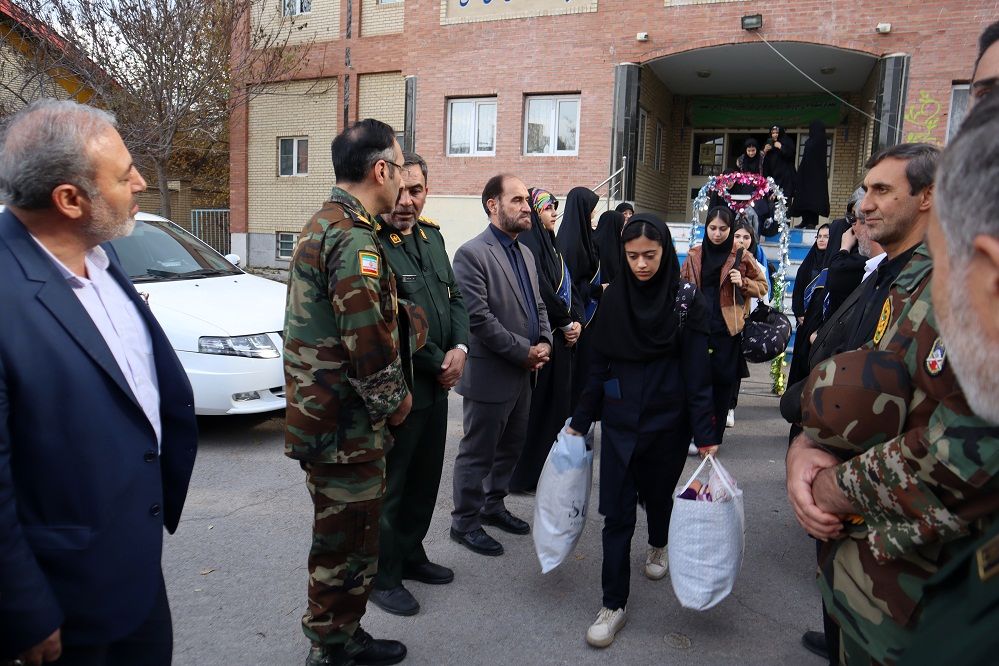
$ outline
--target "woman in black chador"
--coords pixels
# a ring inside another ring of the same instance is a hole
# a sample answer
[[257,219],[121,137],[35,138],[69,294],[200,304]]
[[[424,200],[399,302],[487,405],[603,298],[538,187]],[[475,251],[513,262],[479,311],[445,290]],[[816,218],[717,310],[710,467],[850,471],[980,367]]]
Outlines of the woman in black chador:
[[667,573],[666,549],[673,491],[682,473],[691,434],[703,455],[715,450],[708,348],[708,310],[703,298],[691,284],[681,284],[678,260],[667,226],[653,214],[635,215],[623,230],[625,265],[617,279],[608,286],[591,329],[595,340],[587,384],[567,431],[571,434],[585,434],[594,420],[602,416],[600,457],[599,510],[603,517],[602,607],[585,637],[595,647],[608,647],[624,623],[629,592],[631,543],[636,523],[637,504],[641,501],[647,513],[649,537],[644,572],[650,579],[659,580]]
[[584,187],[575,187],[568,193],[562,222],[556,237],[556,246],[567,266],[572,279],[572,309],[580,315],[584,329],[577,344],[572,385],[570,391],[570,403],[574,408],[585,381],[590,343],[587,325],[595,314],[605,281],[601,278],[599,251],[593,238],[592,221],[593,213],[598,201],[598,195]]
[[830,208],[827,181],[827,143],[825,126],[820,120],[811,121],[809,129],[809,136],[804,145],[802,158],[798,168],[793,208],[790,216],[802,218],[800,228],[812,229],[816,227],[819,217],[828,217]]
[[736,165],[738,171],[746,173],[762,174],[763,155],[759,152],[759,144],[755,138],[747,138],[744,144],[744,153],[737,158]]
[[616,211],[607,211],[600,215],[595,233],[595,239],[598,249],[601,271],[601,283],[610,283],[619,275],[622,267],[623,253],[621,235],[626,222],[624,215]]
[[573,349],[582,329],[579,316],[571,307],[571,281],[569,271],[555,246],[555,224],[558,201],[550,192],[542,189],[530,189],[529,195],[532,212],[532,229],[518,237],[518,241],[529,248],[535,256],[541,297],[546,307],[553,334],[553,343],[550,359],[539,372],[536,386],[533,391],[525,444],[510,481],[509,488],[511,492],[534,491],[553,442],[571,412],[569,388],[572,382],[573,364]]
[[764,177],[772,177],[775,183],[781,188],[789,206],[795,194],[796,175],[795,164],[795,148],[793,140],[787,135],[783,127],[775,125],[770,129],[770,137],[764,146],[763,173]]

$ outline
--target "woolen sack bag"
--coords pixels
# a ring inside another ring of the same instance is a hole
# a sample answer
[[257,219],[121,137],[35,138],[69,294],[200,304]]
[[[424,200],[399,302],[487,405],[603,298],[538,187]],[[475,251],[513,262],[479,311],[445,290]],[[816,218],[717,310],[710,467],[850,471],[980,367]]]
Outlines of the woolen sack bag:
[[[674,592],[683,607],[695,610],[707,610],[722,601],[732,590],[743,560],[745,540],[745,520],[742,491],[738,489],[732,477],[712,455],[707,455],[687,483],[678,491],[673,503],[668,536],[668,558],[670,565],[670,578]],[[708,485],[715,489],[713,501],[686,499],[680,497],[709,463],[712,467]]]
[[585,524],[592,477],[593,450],[588,450],[583,436],[570,435],[563,429],[559,434],[547,458],[537,485],[534,523],[532,531],[536,552],[544,574],[551,571],[564,561],[573,551],[582,533]]
[[771,361],[786,350],[792,333],[792,327],[789,318],[768,305],[760,302],[754,311],[750,313],[746,320],[742,335],[742,342],[741,347],[744,358],[750,363],[761,363]]

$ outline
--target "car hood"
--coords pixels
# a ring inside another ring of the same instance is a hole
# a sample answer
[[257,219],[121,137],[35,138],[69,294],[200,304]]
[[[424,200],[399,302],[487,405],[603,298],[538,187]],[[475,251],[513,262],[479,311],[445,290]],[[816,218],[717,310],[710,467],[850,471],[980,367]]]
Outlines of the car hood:
[[166,333],[174,349],[181,351],[198,351],[198,338],[202,336],[239,336],[282,331],[287,288],[281,283],[247,274],[240,275],[159,282],[143,282],[134,285],[138,292],[146,297],[151,310]]

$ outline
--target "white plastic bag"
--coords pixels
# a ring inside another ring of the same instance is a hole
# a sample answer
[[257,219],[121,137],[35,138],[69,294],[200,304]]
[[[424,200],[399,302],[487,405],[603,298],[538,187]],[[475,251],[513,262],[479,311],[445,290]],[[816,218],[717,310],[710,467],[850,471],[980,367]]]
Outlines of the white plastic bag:
[[[682,607],[697,610],[707,610],[722,601],[731,591],[743,561],[745,541],[745,518],[742,492],[726,469],[713,456],[708,455],[674,499],[668,538],[668,557],[672,587]],[[711,501],[683,499],[679,497],[700,474],[708,462],[712,467],[708,483],[712,490]]]
[[565,560],[574,549],[581,535],[585,523],[592,476],[592,451],[587,450],[584,437],[569,435],[562,429],[546,460],[537,486],[533,533],[535,548],[543,573],[549,572]]

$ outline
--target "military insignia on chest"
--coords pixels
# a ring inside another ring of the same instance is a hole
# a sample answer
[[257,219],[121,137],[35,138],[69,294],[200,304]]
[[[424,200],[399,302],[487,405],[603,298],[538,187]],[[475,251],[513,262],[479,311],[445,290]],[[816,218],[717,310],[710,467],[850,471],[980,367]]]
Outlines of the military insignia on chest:
[[401,237],[396,233],[390,233],[389,238],[390,242],[395,246],[401,245],[402,241]]
[[880,343],[889,325],[891,317],[891,299],[887,298],[884,303],[873,338],[873,342],[876,344]]
[[425,232],[422,228],[419,228],[418,231],[422,239],[426,241],[428,240],[428,238]]
[[999,573],[999,535],[992,538],[984,545],[976,551],[976,558],[979,577],[982,582],[988,581]]
[[925,361],[925,367],[927,372],[932,376],[938,376],[943,370],[945,365],[946,355],[946,351],[945,346],[941,338],[937,337],[934,342],[932,347]]
[[378,254],[374,252],[360,250],[358,253],[358,258],[361,275],[378,278],[380,275],[380,258]]

